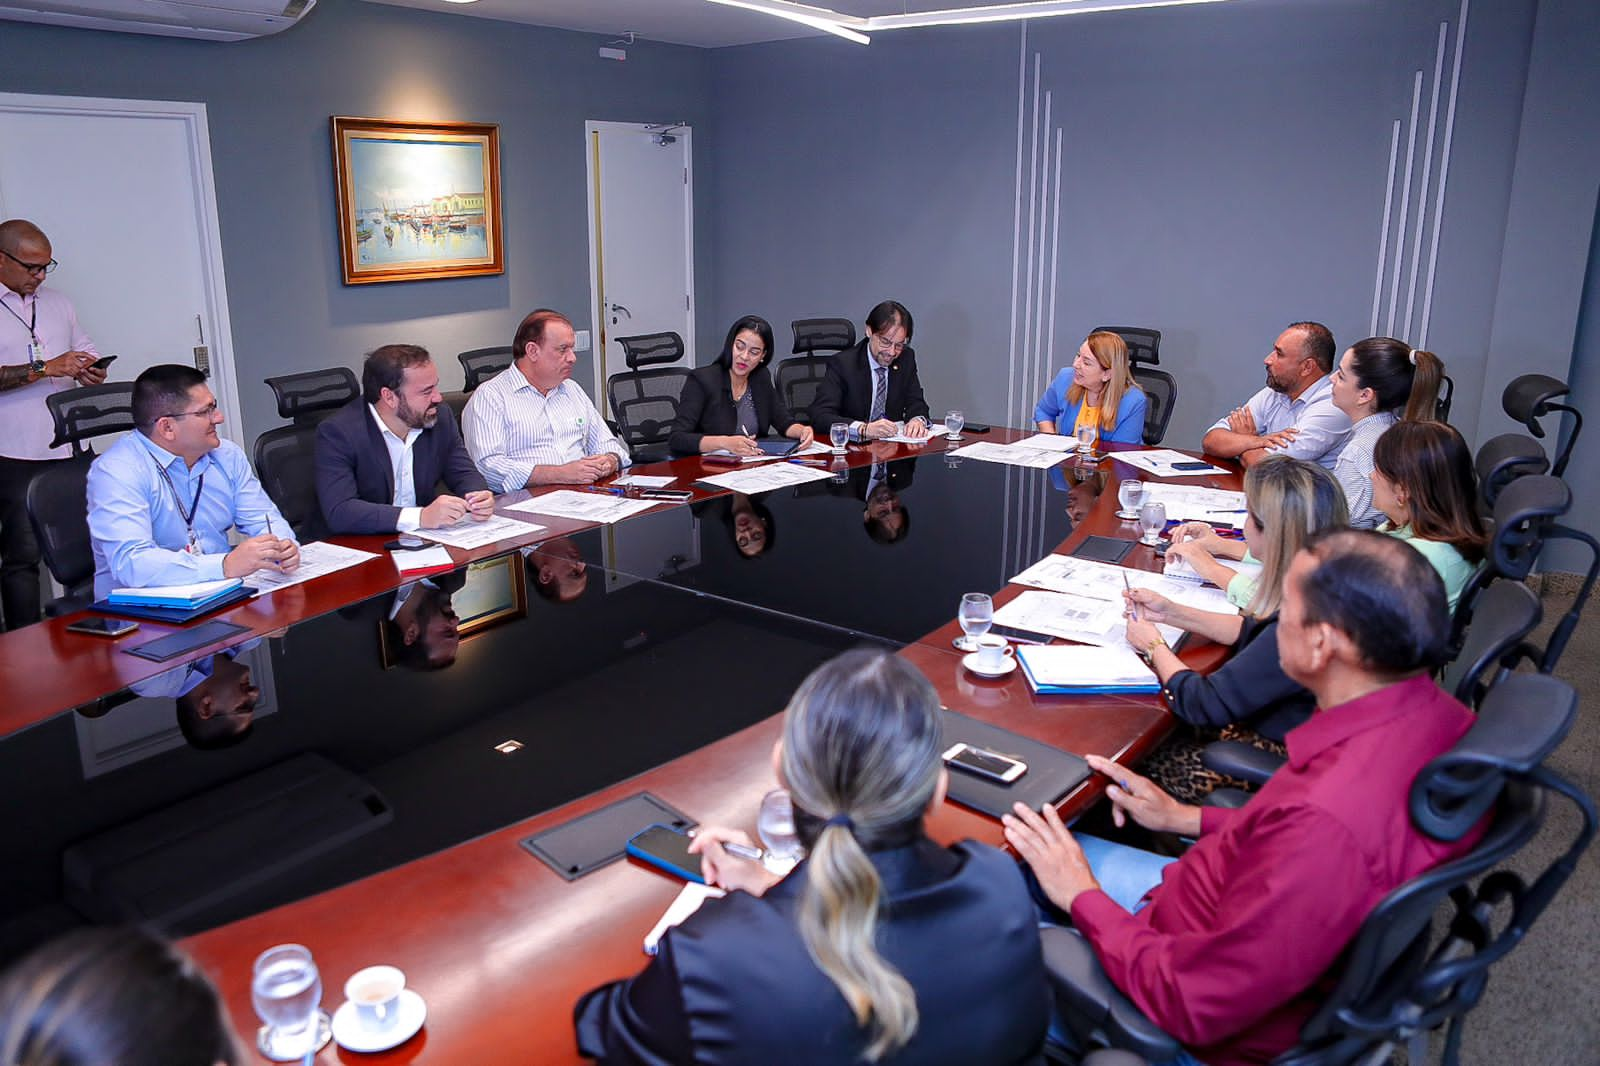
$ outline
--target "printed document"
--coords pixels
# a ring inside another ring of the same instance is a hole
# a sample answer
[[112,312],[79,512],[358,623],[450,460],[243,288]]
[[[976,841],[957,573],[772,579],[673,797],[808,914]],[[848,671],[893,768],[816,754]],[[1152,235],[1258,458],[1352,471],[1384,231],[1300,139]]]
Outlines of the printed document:
[[488,519],[481,521],[466,517],[450,526],[431,529],[417,529],[414,535],[432,542],[468,550],[532,534],[545,528],[544,526],[492,514]]
[[271,569],[259,571],[245,579],[245,584],[254,587],[256,596],[308,581],[379,557],[375,554],[327,542],[318,541],[300,545],[300,564],[293,573],[284,574]]
[[611,524],[657,506],[663,501],[633,499],[600,492],[588,492],[564,489],[537,496],[505,508],[510,511],[605,524]]
[[1229,473],[1224,468],[1208,464],[1207,468],[1195,470],[1174,470],[1174,464],[1201,461],[1190,455],[1171,449],[1155,449],[1144,451],[1126,451],[1114,453],[1113,457],[1117,460],[1159,477],[1183,477],[1206,476]]
[[1048,469],[1061,463],[1067,458],[1061,451],[985,442],[976,442],[951,451],[951,455],[983,461],[1035,469]]

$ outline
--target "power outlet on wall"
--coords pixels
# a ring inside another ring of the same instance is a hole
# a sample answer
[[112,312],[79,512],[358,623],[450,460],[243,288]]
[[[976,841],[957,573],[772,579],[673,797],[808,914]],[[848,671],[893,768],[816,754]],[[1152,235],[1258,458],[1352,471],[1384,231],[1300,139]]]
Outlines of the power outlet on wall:
[[580,330],[575,332],[574,349],[580,352],[590,350],[591,344],[590,331],[586,330]]

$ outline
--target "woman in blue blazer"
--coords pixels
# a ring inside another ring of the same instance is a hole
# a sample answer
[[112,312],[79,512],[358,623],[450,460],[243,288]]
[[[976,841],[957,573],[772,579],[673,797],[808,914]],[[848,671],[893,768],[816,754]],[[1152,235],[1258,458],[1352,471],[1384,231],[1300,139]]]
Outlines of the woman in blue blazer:
[[656,956],[637,977],[597,988],[575,1010],[579,1051],[607,1065],[877,1063],[881,1066],[1041,1064],[1049,1001],[1034,910],[1016,863],[990,846],[969,842],[943,848],[924,835],[924,814],[942,804],[947,778],[942,764],[939,698],[928,680],[904,659],[878,651],[847,652],[813,671],[790,700],[773,760],[792,797],[796,831],[808,855],[782,879],[724,850],[724,842],[750,843],[741,831],[703,827],[694,840],[709,881],[731,890],[664,934]]
[[744,316],[731,326],[718,359],[694,371],[684,385],[668,446],[678,455],[727,450],[740,455],[754,455],[760,451],[753,439],[767,433],[768,427],[807,446],[814,436],[810,427],[796,422],[776,391],[765,363],[774,346],[770,323],[758,316]]
[[1034,419],[1041,432],[1073,435],[1080,424],[1095,424],[1099,442],[1142,443],[1147,401],[1145,394],[1131,376],[1126,343],[1120,336],[1108,331],[1097,331],[1090,334],[1079,348],[1072,367],[1064,369],[1056,376],[1036,407]]

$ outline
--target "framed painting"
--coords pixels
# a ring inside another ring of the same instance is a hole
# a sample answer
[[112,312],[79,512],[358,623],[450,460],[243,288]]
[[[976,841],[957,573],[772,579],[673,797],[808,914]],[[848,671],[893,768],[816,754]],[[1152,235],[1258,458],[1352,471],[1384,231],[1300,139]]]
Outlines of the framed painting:
[[337,190],[339,235],[344,283],[353,284],[430,279],[504,273],[499,173],[498,132],[497,125],[441,122],[404,122],[336,116],[331,119]]

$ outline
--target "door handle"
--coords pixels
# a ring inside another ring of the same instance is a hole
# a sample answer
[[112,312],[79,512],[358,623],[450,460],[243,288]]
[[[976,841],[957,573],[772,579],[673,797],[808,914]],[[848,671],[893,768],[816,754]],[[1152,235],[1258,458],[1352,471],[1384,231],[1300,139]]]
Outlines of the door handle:
[[615,314],[619,313],[625,315],[631,319],[631,313],[625,306],[615,303],[610,303],[609,308],[613,314],[612,321],[615,325],[618,321]]

